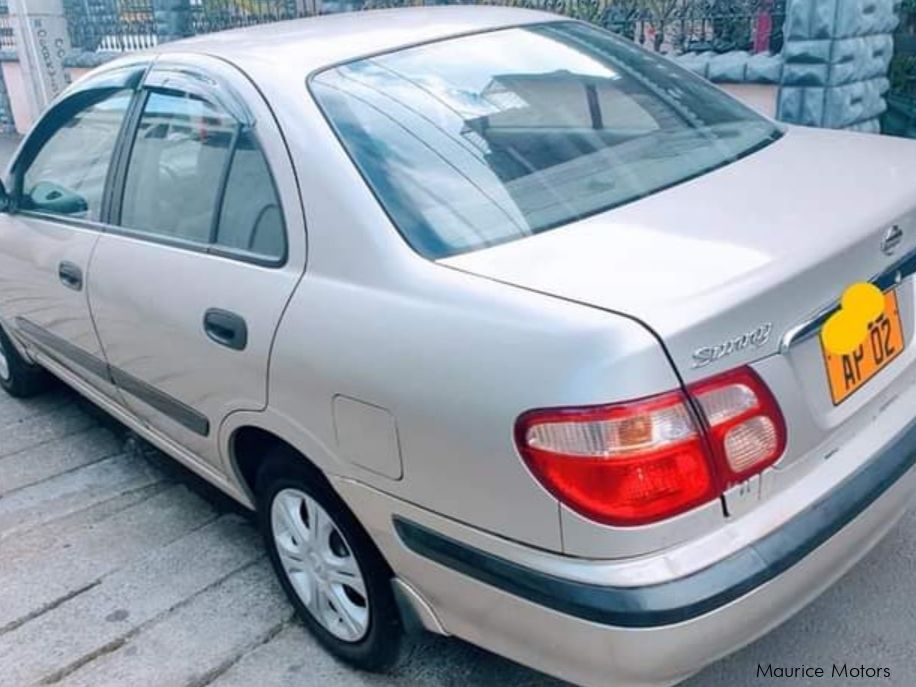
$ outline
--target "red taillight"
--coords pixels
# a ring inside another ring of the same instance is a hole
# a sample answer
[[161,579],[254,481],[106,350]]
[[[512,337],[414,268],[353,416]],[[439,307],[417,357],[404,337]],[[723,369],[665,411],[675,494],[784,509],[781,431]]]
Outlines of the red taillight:
[[520,452],[539,481],[561,501],[592,520],[620,526],[644,524],[670,517],[718,497],[725,488],[773,463],[781,454],[785,445],[785,425],[780,411],[766,385],[749,369],[743,368],[691,386],[688,390],[705,417],[699,421],[687,395],[678,390],[638,401],[602,406],[537,410],[523,414],[516,424],[516,439]]

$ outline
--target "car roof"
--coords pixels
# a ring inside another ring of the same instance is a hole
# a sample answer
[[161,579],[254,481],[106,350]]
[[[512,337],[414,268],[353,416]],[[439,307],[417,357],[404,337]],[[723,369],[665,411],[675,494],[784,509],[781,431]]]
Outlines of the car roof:
[[222,58],[242,66],[248,62],[271,63],[285,69],[294,68],[299,76],[335,64],[412,45],[465,34],[507,27],[565,19],[555,14],[515,8],[484,6],[437,6],[348,12],[273,23],[203,35],[162,45],[153,52],[163,55],[176,52],[204,53]]

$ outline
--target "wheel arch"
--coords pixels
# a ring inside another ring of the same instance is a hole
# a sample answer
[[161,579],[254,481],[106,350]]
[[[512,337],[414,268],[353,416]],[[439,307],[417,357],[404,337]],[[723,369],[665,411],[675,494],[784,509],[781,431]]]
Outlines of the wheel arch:
[[[397,578],[389,560],[375,541],[359,515],[359,510],[352,507],[347,498],[347,494],[335,487],[340,477],[348,476],[343,463],[304,429],[290,423],[284,417],[267,412],[263,413],[238,412],[228,417],[220,429],[226,473],[229,478],[235,481],[239,492],[245,495],[252,507],[256,504],[255,487],[258,470],[268,451],[279,446],[285,447],[313,474],[340,498],[366,533],[379,556],[393,576],[392,589],[402,624],[409,634],[415,634],[424,629],[440,635],[447,635],[433,608],[417,588]],[[310,443],[314,453],[303,447],[303,443]],[[295,442],[286,437],[299,436],[301,441]]]
[[294,425],[281,416],[266,412],[253,412],[241,411],[228,416],[220,428],[223,468],[228,478],[235,482],[240,492],[244,494],[251,508],[256,504],[255,492],[257,473],[267,453],[280,447],[287,449],[291,460],[297,460],[299,465],[304,466],[323,482],[334,489],[327,475],[342,476],[346,473],[340,460],[327,449],[323,443],[305,429]]

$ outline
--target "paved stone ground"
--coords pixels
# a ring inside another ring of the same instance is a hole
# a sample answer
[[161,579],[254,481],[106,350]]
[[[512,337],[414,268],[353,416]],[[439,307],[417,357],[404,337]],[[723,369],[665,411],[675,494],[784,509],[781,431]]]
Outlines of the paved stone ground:
[[[129,433],[72,392],[60,387],[25,403],[0,395],[0,687],[36,684],[96,687],[103,685],[257,687],[370,687],[519,685],[525,687],[561,687],[559,683],[459,641],[432,637],[420,642],[393,676],[370,676],[349,670],[328,657],[294,620],[271,572],[253,525],[246,514],[212,488]],[[889,667],[890,680],[828,679],[791,681],[803,685],[916,685],[916,567],[916,518],[911,514],[868,558],[814,604],[766,638],[690,680],[688,687],[759,685],[775,682],[756,678],[757,663],[821,665],[829,671],[832,663]]]

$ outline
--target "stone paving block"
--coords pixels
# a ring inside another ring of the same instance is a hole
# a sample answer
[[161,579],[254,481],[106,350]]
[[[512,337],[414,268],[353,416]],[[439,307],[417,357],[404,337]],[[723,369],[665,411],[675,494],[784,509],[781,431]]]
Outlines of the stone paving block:
[[458,640],[427,635],[414,641],[408,654],[395,671],[388,675],[371,674],[352,670],[335,660],[323,650],[302,626],[295,624],[286,628],[274,638],[255,649],[211,682],[209,687],[341,687],[404,687],[408,686],[439,687],[491,687],[495,685],[518,687],[563,687],[568,684],[519,665]]
[[34,398],[25,400],[15,399],[5,394],[0,394],[0,433],[13,431],[16,424],[28,418],[50,412],[74,401],[74,393],[60,387]]
[[316,687],[327,685],[338,687],[364,687],[400,684],[392,679],[355,672],[338,663],[319,647],[303,628],[292,624],[270,641],[251,652],[211,683],[211,687],[249,687],[253,685],[260,687]]
[[113,456],[123,451],[123,441],[105,427],[95,426],[75,434],[30,448],[0,459],[0,496],[54,477],[59,474],[67,472]]
[[80,512],[61,521],[56,521],[4,542],[0,561],[0,631],[60,602],[78,590],[87,588],[131,561],[159,547],[167,545],[217,518],[213,508],[180,484],[160,489],[151,487],[149,492],[124,497]]
[[58,683],[62,687],[92,687],[155,684],[160,687],[206,683],[209,675],[222,669],[279,632],[292,615],[292,610],[275,580],[270,564],[265,558],[197,596],[186,605],[145,628],[115,651],[100,657],[67,676]]
[[0,459],[53,440],[68,436],[98,424],[98,420],[86,412],[83,403],[66,403],[52,412],[33,415],[3,429],[0,433]]
[[84,509],[132,490],[140,489],[162,480],[162,474],[143,459],[128,455],[121,454],[57,476],[51,479],[11,493],[0,499],[0,542],[15,532],[22,531]]
[[[165,547],[154,549],[104,579],[97,585],[46,613],[0,636],[0,687],[16,687],[44,680],[49,681],[120,647],[146,623],[189,602],[193,597],[264,555],[254,528],[239,516],[229,515]],[[207,639],[206,628],[201,627],[200,638]]]

